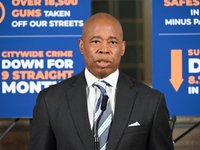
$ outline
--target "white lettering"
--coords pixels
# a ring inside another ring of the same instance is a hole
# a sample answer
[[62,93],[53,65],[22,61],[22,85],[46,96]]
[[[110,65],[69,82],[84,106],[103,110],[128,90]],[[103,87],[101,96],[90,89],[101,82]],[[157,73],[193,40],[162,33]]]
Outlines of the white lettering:
[[70,17],[71,16],[71,12],[70,11],[62,10],[54,11],[44,10],[45,17]]
[[37,92],[38,93],[44,88],[50,87],[49,86],[58,83],[55,81],[42,81],[32,82],[34,81],[27,82],[23,81],[17,82],[14,81],[9,84],[7,82],[3,81],[2,84],[2,93],[17,93],[17,92],[22,94],[29,93],[33,93]]
[[188,63],[189,70],[189,73],[200,73],[200,59],[194,58],[190,58],[188,61],[189,65]]
[[15,59],[11,61],[6,59],[3,59],[2,62],[2,69],[10,69],[8,68],[19,69],[21,66],[24,69],[31,69],[35,68],[36,69],[40,68],[44,68],[44,61],[43,59],[37,60],[39,59],[30,59],[32,60],[28,59],[25,60],[21,59],[22,60]]
[[63,59],[65,60],[61,59],[48,59],[47,62],[47,68],[52,68],[54,66],[59,69],[66,68],[73,68],[73,61],[70,59]]

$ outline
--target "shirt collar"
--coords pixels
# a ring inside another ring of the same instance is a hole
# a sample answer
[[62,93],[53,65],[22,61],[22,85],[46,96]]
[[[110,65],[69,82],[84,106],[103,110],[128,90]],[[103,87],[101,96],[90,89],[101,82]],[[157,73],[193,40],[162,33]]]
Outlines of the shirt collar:
[[85,75],[88,87],[92,86],[92,84],[98,80],[103,80],[110,84],[112,87],[116,88],[117,82],[119,75],[119,71],[118,69],[114,72],[105,78],[103,79],[99,79],[97,78],[89,72],[89,71],[86,67],[84,74],[85,72]]

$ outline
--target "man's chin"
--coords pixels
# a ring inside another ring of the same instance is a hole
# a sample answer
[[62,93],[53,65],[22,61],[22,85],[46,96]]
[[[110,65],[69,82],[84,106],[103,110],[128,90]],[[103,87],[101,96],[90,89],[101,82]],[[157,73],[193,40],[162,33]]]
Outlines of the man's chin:
[[110,75],[112,72],[106,69],[102,69],[96,73],[96,77],[100,78],[101,79],[106,77]]
[[114,72],[115,70],[108,68],[97,68],[97,67],[94,69],[95,68],[91,69],[93,68],[88,68],[89,71],[96,77],[100,79],[104,78],[108,76]]

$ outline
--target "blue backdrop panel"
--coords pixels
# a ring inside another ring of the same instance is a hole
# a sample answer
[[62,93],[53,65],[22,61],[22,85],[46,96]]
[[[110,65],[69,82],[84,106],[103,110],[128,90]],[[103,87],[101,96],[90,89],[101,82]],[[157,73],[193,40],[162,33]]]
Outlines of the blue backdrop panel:
[[200,116],[200,93],[199,95],[200,87],[200,41],[199,43],[200,35],[200,1],[198,0],[194,1],[194,0],[189,1],[185,0],[153,0],[152,7],[153,5],[153,73],[153,88],[157,89],[163,92],[166,97],[167,103],[171,116]]
[[47,87],[77,74],[82,71],[85,66],[82,55],[79,51],[78,41],[81,37],[82,28],[85,20],[90,16],[90,0],[31,0],[0,0],[0,52],[1,56],[0,63],[0,71],[1,75],[0,82],[1,83],[0,90],[0,117],[16,117],[20,118],[25,117],[32,117],[32,110],[35,104],[37,96],[39,91]]

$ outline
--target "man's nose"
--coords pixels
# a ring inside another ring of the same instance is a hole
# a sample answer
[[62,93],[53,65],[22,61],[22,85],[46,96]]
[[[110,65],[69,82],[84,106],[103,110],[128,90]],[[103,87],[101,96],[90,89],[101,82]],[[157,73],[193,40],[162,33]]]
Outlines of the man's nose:
[[99,53],[108,54],[110,53],[109,44],[107,42],[103,42],[99,50]]

